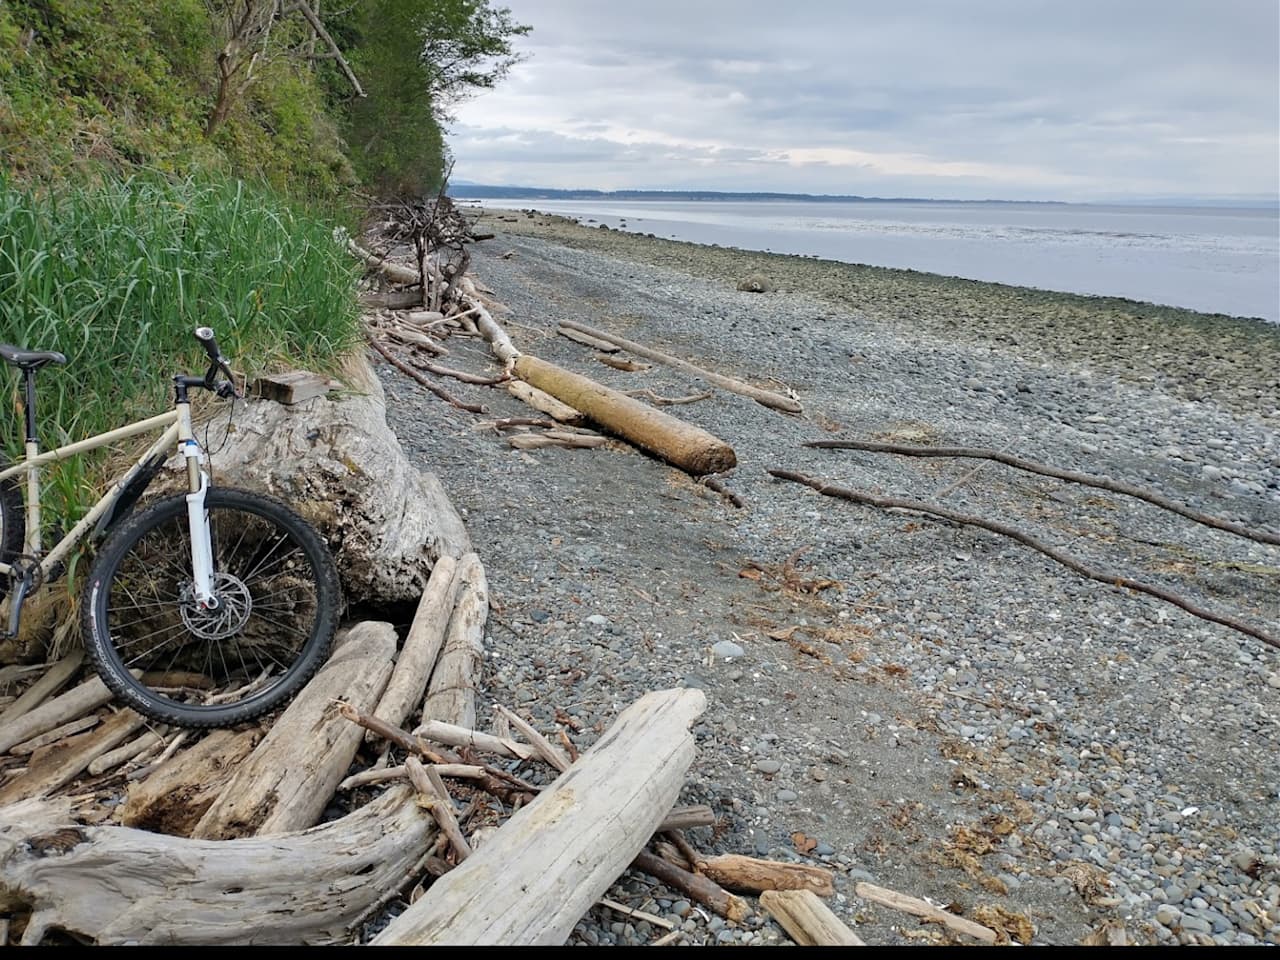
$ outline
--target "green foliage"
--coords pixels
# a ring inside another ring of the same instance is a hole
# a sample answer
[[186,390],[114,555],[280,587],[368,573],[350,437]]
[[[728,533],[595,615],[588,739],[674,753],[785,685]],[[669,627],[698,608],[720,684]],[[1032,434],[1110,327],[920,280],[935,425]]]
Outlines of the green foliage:
[[352,65],[369,95],[349,103],[346,131],[353,162],[364,180],[382,194],[423,195],[436,192],[446,178],[448,157],[441,125],[449,119],[449,107],[468,94],[495,85],[519,59],[512,46],[512,38],[528,33],[531,27],[515,24],[507,8],[491,8],[486,0],[367,0],[342,21],[339,28],[352,42]]
[[[272,20],[266,0],[0,0],[0,155],[5,170],[24,179],[54,182],[72,176],[127,175],[141,171],[178,175],[221,174],[264,181],[297,197],[330,203],[349,196],[362,183],[382,193],[425,194],[436,192],[445,178],[448,159],[442,125],[458,99],[496,84],[519,59],[511,40],[530,31],[487,0],[365,0],[325,14],[325,22],[368,94],[359,99],[334,60],[309,57],[317,42],[304,18],[295,11]],[[259,30],[240,46],[235,77],[220,86],[219,56],[245,9],[256,10]]]
[[532,27],[515,23],[508,8],[491,8],[486,0],[435,0],[424,5],[423,15],[417,26],[423,45],[420,59],[426,73],[428,90],[437,111],[447,111],[450,105],[478,91],[494,87],[522,57],[512,47],[511,38],[528,34]]
[[11,0],[0,8],[0,149],[8,169],[30,178],[55,179],[73,172],[91,172],[144,165],[159,170],[176,170],[215,159],[195,148],[199,138],[198,119],[205,97],[198,65],[211,57],[209,25],[201,0],[138,0],[132,3],[91,0]]
[[[65,186],[37,194],[0,174],[0,340],[30,349],[60,350],[68,356],[67,368],[48,367],[40,373],[38,404],[43,446],[56,446],[164,411],[171,403],[170,377],[176,372],[203,372],[202,352],[191,335],[197,325],[214,327],[225,355],[249,375],[294,364],[332,372],[336,357],[358,341],[354,288],[358,268],[333,237],[331,226],[240,181],[172,183],[156,177],[106,181],[93,188]],[[68,499],[52,505],[52,515],[73,519],[96,497],[103,460],[77,458],[51,477],[53,488]],[[0,369],[0,386],[10,399],[0,426],[6,454],[21,453],[19,379],[7,365]]]

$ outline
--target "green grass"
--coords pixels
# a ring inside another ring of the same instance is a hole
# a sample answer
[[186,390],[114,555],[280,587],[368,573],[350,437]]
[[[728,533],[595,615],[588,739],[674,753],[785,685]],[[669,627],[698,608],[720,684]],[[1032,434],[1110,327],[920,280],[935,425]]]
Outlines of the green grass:
[[[37,380],[41,446],[46,450],[171,408],[173,373],[201,373],[208,364],[191,331],[202,325],[213,327],[232,367],[249,375],[293,366],[335,373],[340,356],[359,340],[353,287],[359,269],[333,238],[332,226],[267,193],[238,182],[169,182],[157,177],[59,187],[42,193],[13,182],[0,171],[0,340],[23,348],[64,352],[68,366],[43,368]],[[107,457],[99,451],[48,472],[50,522],[71,522],[97,499]],[[3,451],[11,459],[22,450],[21,382],[15,368],[0,363],[0,387],[6,401],[0,423]]]

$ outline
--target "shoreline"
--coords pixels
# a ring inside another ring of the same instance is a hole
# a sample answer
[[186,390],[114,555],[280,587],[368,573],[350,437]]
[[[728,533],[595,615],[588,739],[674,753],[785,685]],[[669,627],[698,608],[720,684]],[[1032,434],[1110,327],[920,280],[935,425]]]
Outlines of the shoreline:
[[1233,317],[1118,298],[1058,292],[896,268],[847,263],[808,256],[720,247],[584,225],[570,218],[531,210],[484,210],[476,230],[543,238],[577,248],[725,282],[729,291],[747,277],[760,276],[774,289],[762,297],[804,293],[831,304],[835,309],[866,315],[958,342],[994,342],[1026,359],[1082,366],[1125,382],[1162,390],[1181,399],[1221,404],[1237,416],[1254,417],[1273,425],[1280,422],[1280,326],[1259,318]]
[[[485,567],[497,613],[486,633],[482,689],[492,702],[513,703],[546,731],[571,718],[575,745],[586,748],[622,705],[653,689],[700,687],[708,697],[682,802],[710,804],[722,827],[691,839],[711,851],[815,862],[835,871],[833,910],[871,943],[908,944],[900,918],[861,900],[859,881],[976,909],[986,901],[1025,919],[1035,944],[1077,944],[1107,921],[1139,943],[1280,943],[1280,851],[1273,770],[1280,677],[1277,649],[1137,592],[1090,580],[987,531],[842,502],[774,477],[777,466],[844,488],[948,505],[969,515],[1002,519],[1097,567],[1160,585],[1264,629],[1280,622],[1277,549],[1202,526],[1150,505],[988,464],[817,449],[808,442],[841,436],[911,444],[985,447],[1163,492],[1197,510],[1280,533],[1280,430],[1246,409],[1248,396],[1216,378],[1240,365],[1222,359],[1203,379],[1204,403],[1180,399],[1163,386],[1191,331],[1161,350],[1151,318],[1131,321],[1135,361],[1086,336],[1037,338],[1025,333],[1027,304],[1047,303],[1037,324],[1108,331],[1104,309],[990,285],[639,238],[533,216],[491,224],[495,238],[474,247],[474,272],[519,349],[616,389],[664,399],[702,395],[674,413],[734,447],[738,465],[718,479],[743,502],[739,507],[632,445],[612,440],[595,449],[518,451],[384,365],[389,421],[406,448],[448,488]],[[802,415],[783,414],[661,363],[617,369],[556,331],[564,319],[595,327],[801,400]],[[688,944],[784,942],[775,925],[758,915],[738,924],[698,915],[677,891],[628,874],[609,896],[665,918]],[[580,921],[571,943],[628,945],[652,940],[653,931],[594,914]],[[496,418],[528,412],[505,392],[463,383],[449,388]],[[483,341],[458,340],[455,362],[490,370],[494,361]],[[737,290],[738,281],[758,271],[782,289],[766,295]],[[1263,354],[1274,340],[1230,323],[1243,349]],[[1137,367],[1127,383],[1102,368]],[[1077,885],[1080,876],[1100,878],[1090,896]],[[798,833],[818,844],[806,854],[794,845]]]

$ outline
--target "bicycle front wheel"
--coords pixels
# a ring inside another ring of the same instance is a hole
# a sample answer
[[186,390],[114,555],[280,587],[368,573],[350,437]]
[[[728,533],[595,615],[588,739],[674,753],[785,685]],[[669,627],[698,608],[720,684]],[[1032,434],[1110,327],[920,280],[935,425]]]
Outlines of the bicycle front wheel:
[[197,602],[193,588],[191,541],[185,495],[166,497],[127,520],[105,540],[90,572],[81,603],[86,651],[104,682],[126,705],[156,720],[186,727],[230,726],[262,715],[291,697],[317,671],[327,654],[340,611],[341,597],[336,567],[328,548],[311,526],[281,501],[263,494],[231,488],[210,488],[205,501],[213,547],[215,607],[210,610]]

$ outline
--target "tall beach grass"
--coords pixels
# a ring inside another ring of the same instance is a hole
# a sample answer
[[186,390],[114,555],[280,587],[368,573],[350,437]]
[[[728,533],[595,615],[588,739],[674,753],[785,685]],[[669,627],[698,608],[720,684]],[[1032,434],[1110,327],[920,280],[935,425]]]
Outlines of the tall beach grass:
[[[172,374],[202,372],[208,364],[192,333],[196,326],[211,326],[232,366],[249,374],[295,366],[331,373],[358,338],[354,284],[358,269],[333,237],[332,227],[271,194],[239,182],[179,182],[142,178],[89,185],[69,185],[38,192],[9,180],[0,171],[0,340],[26,349],[62,351],[68,357],[67,367],[45,367],[36,378],[42,449],[64,444],[168,409],[172,402]],[[51,520],[67,523],[97,499],[107,456],[83,457],[49,471]],[[0,363],[0,387],[6,400],[0,422],[4,454],[11,459],[22,451],[21,382],[15,368]]]

